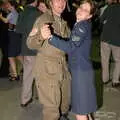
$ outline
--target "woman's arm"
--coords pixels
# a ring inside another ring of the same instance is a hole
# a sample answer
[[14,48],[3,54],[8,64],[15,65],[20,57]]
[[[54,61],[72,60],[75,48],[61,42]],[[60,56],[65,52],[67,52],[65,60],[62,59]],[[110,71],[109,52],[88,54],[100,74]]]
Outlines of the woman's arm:
[[2,13],[0,13],[0,21],[1,19],[4,23],[8,23],[8,19],[2,16]]
[[52,35],[51,30],[51,26],[49,24],[45,24],[41,27],[40,32],[41,30],[41,36],[42,36],[44,40],[48,40],[50,44],[63,51],[67,53],[69,53],[71,50],[71,46],[70,41],[65,41],[65,39],[56,35]]
[[37,50],[41,48],[44,42],[44,39],[42,38],[40,29],[42,24],[43,24],[44,21],[42,16],[40,16],[36,21],[27,39],[27,44],[28,48],[33,49],[37,49]]
[[49,39],[49,43],[59,49],[67,53],[69,53],[77,47],[81,47],[80,46],[84,41],[86,35],[86,31],[87,32],[85,27],[83,23],[82,25],[78,26],[74,29],[73,28],[72,34],[70,40],[66,41],[65,39],[60,37],[56,35],[52,35],[51,31],[49,27],[49,25],[43,25],[43,27],[41,27],[41,34],[43,38],[47,40]]
[[86,35],[86,31],[87,33],[85,26],[83,25],[79,26],[76,27],[76,28],[72,30],[72,34],[69,40],[66,41],[66,40],[60,37],[54,35],[49,39],[49,43],[56,47],[57,48],[58,48],[63,51],[67,53],[69,53],[76,48],[82,46],[80,45],[84,42]]
[[66,40],[60,37],[54,35],[49,39],[49,43],[55,47],[65,52],[66,53],[70,53],[71,51],[74,47],[72,44],[73,43],[69,40],[66,41]]

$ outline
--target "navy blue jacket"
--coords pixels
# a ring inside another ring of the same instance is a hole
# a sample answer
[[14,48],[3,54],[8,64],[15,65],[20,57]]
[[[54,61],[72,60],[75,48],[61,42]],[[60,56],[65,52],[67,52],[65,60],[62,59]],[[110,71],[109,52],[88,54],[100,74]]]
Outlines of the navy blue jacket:
[[50,45],[51,44],[60,49],[68,54],[68,57],[69,67],[73,69],[77,67],[80,67],[80,69],[85,70],[92,70],[92,69],[91,63],[89,59],[90,54],[91,42],[91,25],[89,21],[81,21],[83,22],[76,23],[73,28],[70,38],[68,41],[66,41],[59,37],[53,35],[53,36],[50,41]]

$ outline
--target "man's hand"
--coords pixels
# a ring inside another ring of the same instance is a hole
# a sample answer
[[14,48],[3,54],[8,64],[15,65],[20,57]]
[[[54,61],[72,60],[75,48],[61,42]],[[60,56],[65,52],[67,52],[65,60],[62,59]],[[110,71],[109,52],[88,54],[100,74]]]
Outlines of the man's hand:
[[50,26],[48,24],[45,24],[41,27],[40,31],[41,29],[41,34],[44,40],[48,40],[52,35],[51,33]]

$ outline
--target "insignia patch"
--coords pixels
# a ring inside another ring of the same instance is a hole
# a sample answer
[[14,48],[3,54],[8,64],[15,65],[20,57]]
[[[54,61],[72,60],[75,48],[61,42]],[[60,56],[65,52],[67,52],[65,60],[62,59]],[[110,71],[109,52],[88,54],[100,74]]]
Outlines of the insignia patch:
[[80,36],[72,36],[72,41],[80,41]]
[[79,27],[79,31],[83,33],[85,32],[80,28]]

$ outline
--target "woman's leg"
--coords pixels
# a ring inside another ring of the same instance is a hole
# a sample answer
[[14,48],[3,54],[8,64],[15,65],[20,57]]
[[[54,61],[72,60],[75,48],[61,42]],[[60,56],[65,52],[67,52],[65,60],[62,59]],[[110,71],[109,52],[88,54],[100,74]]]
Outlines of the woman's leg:
[[9,65],[9,72],[11,79],[12,80],[16,80],[17,75],[16,64],[15,57],[8,57],[10,67]]
[[17,61],[18,59],[17,64],[17,72],[20,80],[21,78],[22,80],[23,74],[23,56],[16,56]]
[[17,56],[16,59],[20,61],[21,64],[23,64],[23,56]]
[[94,115],[93,114],[83,115],[78,115],[77,113],[76,118],[76,120],[94,120]]
[[77,114],[76,116],[76,120],[89,120],[88,115],[81,115]]

